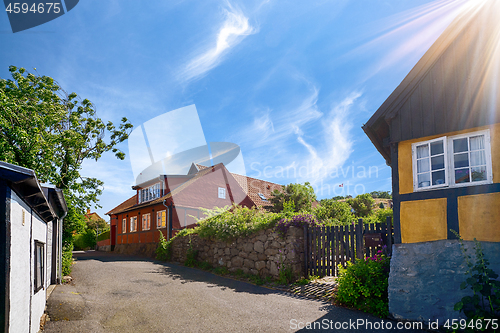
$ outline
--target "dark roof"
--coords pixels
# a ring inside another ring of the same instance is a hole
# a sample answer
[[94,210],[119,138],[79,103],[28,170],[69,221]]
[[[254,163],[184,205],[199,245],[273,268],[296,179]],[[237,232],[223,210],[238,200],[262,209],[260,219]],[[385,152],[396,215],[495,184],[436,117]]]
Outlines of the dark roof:
[[427,136],[444,134],[465,129],[478,127],[500,122],[499,100],[492,98],[500,94],[500,85],[495,84],[500,74],[500,66],[496,65],[500,58],[500,1],[489,0],[469,5],[449,26],[429,49],[400,84],[362,128],[389,164],[391,163],[390,144]]
[[46,222],[52,221],[53,219],[65,217],[67,210],[66,202],[61,190],[51,185],[47,185],[41,186],[34,171],[29,169],[5,162],[0,162],[0,179],[6,181],[11,188]]

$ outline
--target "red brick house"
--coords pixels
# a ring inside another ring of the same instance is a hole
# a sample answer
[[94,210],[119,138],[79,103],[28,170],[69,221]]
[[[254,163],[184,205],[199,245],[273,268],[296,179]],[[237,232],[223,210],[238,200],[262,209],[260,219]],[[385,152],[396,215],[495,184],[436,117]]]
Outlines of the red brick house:
[[194,226],[196,222],[195,217],[203,217],[203,213],[200,208],[212,209],[237,204],[248,207],[263,207],[271,204],[267,200],[273,190],[281,190],[282,186],[277,184],[240,175],[230,173],[222,163],[209,167],[193,163],[187,175],[163,175],[132,187],[137,193],[107,213],[110,217],[111,230],[110,239],[112,248],[120,252],[152,254],[159,239],[159,230],[168,239],[181,229]]

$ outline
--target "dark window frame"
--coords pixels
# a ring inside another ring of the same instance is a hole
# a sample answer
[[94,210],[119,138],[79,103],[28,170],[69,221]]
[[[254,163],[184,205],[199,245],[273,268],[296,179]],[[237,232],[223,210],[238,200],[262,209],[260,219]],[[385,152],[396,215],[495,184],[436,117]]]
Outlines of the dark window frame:
[[[45,255],[45,243],[35,240],[34,255],[34,293],[37,293],[39,290],[44,289],[44,283]],[[40,267],[37,265],[40,264]]]

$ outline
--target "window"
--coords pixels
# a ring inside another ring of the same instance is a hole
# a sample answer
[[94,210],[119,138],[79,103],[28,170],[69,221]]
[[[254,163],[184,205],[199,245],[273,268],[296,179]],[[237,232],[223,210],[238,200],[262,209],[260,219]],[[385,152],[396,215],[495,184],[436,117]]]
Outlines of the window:
[[226,189],[224,188],[219,187],[218,190],[218,198],[225,199],[226,199]]
[[157,212],[157,228],[165,228],[166,226],[166,210],[162,210]]
[[130,232],[136,232],[137,230],[137,217],[135,216],[136,217],[131,217],[130,220]]
[[264,194],[260,193],[258,193],[259,196],[263,201],[268,202],[268,201]]
[[418,189],[427,188],[436,188],[446,186],[448,186],[446,174],[447,160],[445,155],[446,149],[446,138],[444,137],[433,140],[413,145],[414,181],[414,185],[418,191]]
[[127,228],[126,227],[126,223],[127,219],[125,218],[123,218],[122,221],[122,233],[126,233]]
[[150,230],[150,213],[147,213],[142,215],[142,230]]
[[44,243],[37,241],[35,241],[35,257],[34,264],[35,262],[34,279],[34,285],[35,293],[42,289],[44,284]]
[[492,182],[491,160],[491,153],[489,131],[483,131],[448,137],[444,137],[428,141],[416,143],[412,144],[414,190],[417,191],[437,188],[476,185],[484,184]]
[[152,200],[161,197],[161,183],[158,183],[151,186],[138,190],[138,194],[139,202],[140,203]]

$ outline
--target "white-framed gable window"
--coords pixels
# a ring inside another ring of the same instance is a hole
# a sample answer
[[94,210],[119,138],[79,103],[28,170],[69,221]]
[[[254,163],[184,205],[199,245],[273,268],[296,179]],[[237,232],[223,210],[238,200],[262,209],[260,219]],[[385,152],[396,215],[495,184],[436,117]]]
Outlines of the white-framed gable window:
[[226,199],[226,189],[221,187],[218,187],[218,198],[222,199]]
[[142,189],[138,189],[138,195],[139,203],[140,203],[153,200],[161,197],[161,191],[162,187],[161,183],[157,183],[153,185]]
[[489,130],[464,134],[448,137],[443,137],[427,141],[412,143],[412,150],[413,180],[414,191],[418,191],[450,187],[454,187],[486,184],[492,182],[491,159],[491,152]]

